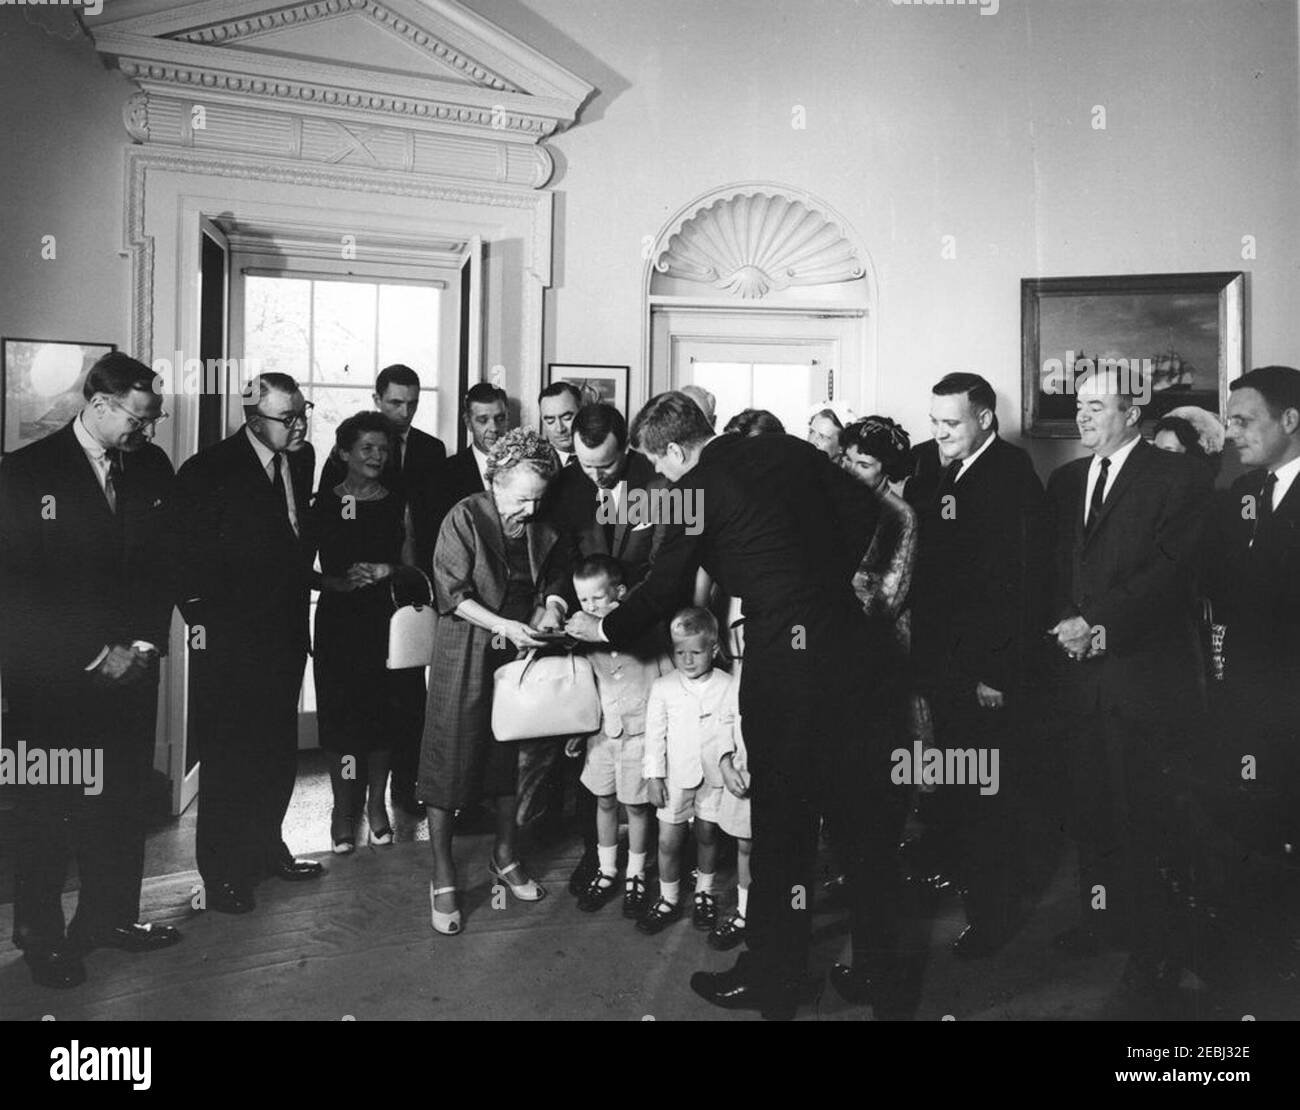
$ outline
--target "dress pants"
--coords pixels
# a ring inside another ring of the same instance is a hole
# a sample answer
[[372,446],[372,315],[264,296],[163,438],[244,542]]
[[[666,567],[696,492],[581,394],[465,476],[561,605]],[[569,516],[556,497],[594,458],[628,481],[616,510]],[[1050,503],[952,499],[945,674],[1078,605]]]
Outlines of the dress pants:
[[297,705],[306,659],[305,652],[249,645],[247,656],[228,653],[204,660],[197,668],[202,692],[194,707],[208,716],[202,726],[200,786],[196,844],[197,865],[206,887],[225,882],[246,890],[266,876],[270,868],[290,857],[281,835],[281,826],[293,793],[297,770]]
[[[1250,660],[1231,660],[1227,679],[1216,687],[1216,786],[1231,800],[1230,819],[1235,835],[1253,850],[1274,854],[1286,843],[1300,851],[1300,697],[1297,690],[1300,667],[1294,675],[1250,665]],[[1252,777],[1244,776],[1247,756],[1253,765]]]
[[[1070,741],[1069,768],[1073,798],[1074,837],[1079,846],[1080,896],[1083,923],[1100,934],[1128,948],[1137,959],[1149,963],[1168,958],[1186,965],[1192,956],[1191,921],[1176,899],[1170,880],[1187,881],[1190,859],[1189,784],[1186,739],[1170,721],[1137,720],[1098,706],[1078,719]],[[1097,886],[1105,890],[1105,910],[1094,908]]]
[[807,969],[820,823],[824,816],[834,824],[837,850],[848,877],[855,956],[876,967],[890,959],[897,935],[897,841],[906,814],[907,790],[891,785],[888,752],[893,741],[902,734],[902,701],[896,679],[869,674],[864,656],[848,654],[835,658],[766,660],[751,648],[746,658],[741,695],[741,712],[751,775],[753,881],[749,900],[750,968],[764,988],[792,992]]
[[1024,854],[1016,840],[1018,805],[1017,787],[1022,770],[1017,761],[1021,753],[1017,741],[1018,714],[1009,693],[1000,709],[980,708],[973,686],[965,697],[954,692],[932,698],[936,746],[940,749],[995,749],[999,752],[997,794],[982,794],[979,785],[942,784],[925,798],[928,837],[931,827],[944,867],[962,889],[967,922],[996,937],[1007,935],[1011,931],[1019,888],[1017,871]]
[[144,795],[153,758],[157,696],[157,667],[148,678],[127,687],[100,689],[90,687],[88,678],[75,688],[49,693],[39,729],[32,734],[22,727],[9,730],[6,746],[15,751],[17,739],[45,749],[102,748],[101,793],[90,797],[77,785],[26,785],[16,788],[14,942],[29,952],[47,952],[63,944],[65,933],[62,897],[69,856],[75,856],[79,881],[77,909],[66,935],[72,941],[138,921],[145,838]]

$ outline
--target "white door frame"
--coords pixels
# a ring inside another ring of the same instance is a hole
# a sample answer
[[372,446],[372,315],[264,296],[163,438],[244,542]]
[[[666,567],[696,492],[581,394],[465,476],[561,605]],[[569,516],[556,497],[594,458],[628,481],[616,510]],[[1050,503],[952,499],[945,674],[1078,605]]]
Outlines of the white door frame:
[[[200,232],[203,219],[215,217],[265,224],[314,224],[356,237],[358,259],[365,260],[365,235],[482,238],[485,318],[493,325],[484,338],[485,363],[499,366],[510,390],[518,390],[526,419],[535,418],[535,401],[541,382],[543,289],[551,280],[552,194],[513,186],[451,186],[436,182],[395,181],[384,174],[282,166],[236,156],[218,157],[134,147],[126,151],[126,224],[133,271],[132,354],[146,362],[198,356]],[[176,761],[184,746],[173,738],[185,736],[188,693],[184,623],[174,614],[159,694],[159,729],[154,765],[167,771],[176,813],[181,802]],[[197,449],[198,399],[180,394],[166,399],[173,416],[156,440],[178,468]]]

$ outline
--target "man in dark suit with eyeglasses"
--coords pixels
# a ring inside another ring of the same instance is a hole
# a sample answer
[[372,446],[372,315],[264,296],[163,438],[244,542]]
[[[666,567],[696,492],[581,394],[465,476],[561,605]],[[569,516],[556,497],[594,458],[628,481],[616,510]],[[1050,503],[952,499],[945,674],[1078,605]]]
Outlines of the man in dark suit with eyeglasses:
[[305,531],[314,471],[314,452],[306,438],[310,407],[290,375],[268,372],[254,379],[244,397],[245,425],[231,436],[189,459],[179,472],[185,581],[182,610],[188,624],[193,693],[189,709],[202,760],[196,850],[206,908],[238,914],[254,908],[253,885],[270,875],[292,881],[318,877],[324,870],[319,862],[294,859],[281,837],[281,825],[293,792],[297,763],[297,704],[309,646],[308,613],[312,551]]
[[[98,946],[141,952],[169,946],[182,938],[172,926],[139,923],[144,853],[144,797],[154,751],[159,655],[166,653],[172,603],[168,543],[175,485],[171,462],[150,439],[163,413],[159,378],[145,364],[117,351],[97,361],[86,374],[83,409],[64,428],[4,458],[0,471],[0,665],[9,709],[2,739],[12,759],[21,750],[78,754],[81,780],[16,785],[14,938],[38,984],[55,988],[74,987],[85,979],[83,955]],[[80,882],[77,911],[66,931],[61,903],[68,859],[75,852]],[[86,779],[86,754],[102,752],[97,782]]]

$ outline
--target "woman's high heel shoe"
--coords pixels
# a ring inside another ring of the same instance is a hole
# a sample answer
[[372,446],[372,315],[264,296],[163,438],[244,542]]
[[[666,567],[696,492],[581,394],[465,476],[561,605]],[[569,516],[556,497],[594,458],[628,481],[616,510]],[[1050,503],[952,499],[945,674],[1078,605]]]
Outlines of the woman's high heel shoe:
[[435,904],[436,896],[457,891],[453,885],[434,889],[431,881],[430,886],[431,910],[431,925],[433,929],[441,934],[450,936],[459,934],[462,929],[460,908],[450,912],[442,912],[437,909]]
[[489,862],[489,871],[497,879],[520,901],[533,902],[539,901],[546,896],[547,890],[533,879],[520,879],[516,874],[514,878],[509,877],[521,871],[519,860],[500,868],[495,861]]

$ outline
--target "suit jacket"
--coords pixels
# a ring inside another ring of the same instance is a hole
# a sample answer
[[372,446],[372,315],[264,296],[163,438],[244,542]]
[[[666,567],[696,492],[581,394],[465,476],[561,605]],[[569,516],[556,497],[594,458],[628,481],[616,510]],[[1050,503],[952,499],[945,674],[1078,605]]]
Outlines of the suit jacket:
[[[15,724],[30,730],[68,706],[60,703],[69,697],[80,702],[95,693],[85,669],[106,645],[145,640],[166,653],[173,596],[169,536],[174,504],[174,474],[167,455],[152,443],[122,455],[122,474],[115,484],[117,513],[112,511],[70,423],[47,437],[5,457],[0,463],[0,665]],[[75,742],[73,736],[51,736],[62,744]]]
[[[867,623],[850,585],[880,516],[878,503],[866,487],[855,481],[813,446],[788,434],[747,437],[722,435],[706,444],[694,469],[670,487],[694,492],[702,528],[692,536],[681,521],[668,524],[648,576],[626,601],[603,619],[603,632],[614,646],[625,646],[690,600],[697,568],[702,566],[725,593],[744,599],[747,673],[762,674],[768,665],[817,665],[843,652]],[[802,648],[794,650],[792,628],[803,627]]]
[[[388,489],[405,497],[411,510],[416,560],[419,566],[426,568],[430,565],[441,517],[436,517],[436,499],[439,475],[447,456],[443,441],[412,426],[408,433],[400,472],[391,453],[380,480]],[[346,477],[346,469],[332,451],[323,466],[318,490],[331,490]]]
[[1294,481],[1268,521],[1262,523],[1252,546],[1255,519],[1243,507],[1257,504],[1266,474],[1261,468],[1241,476],[1218,498],[1207,534],[1203,558],[1205,591],[1212,602],[1216,622],[1227,625],[1224,643],[1225,669],[1228,678],[1252,679],[1273,685],[1277,697],[1300,697],[1300,556],[1300,481]]
[[179,470],[184,567],[183,612],[189,625],[205,625],[206,650],[219,655],[227,652],[294,655],[308,651],[308,618],[313,544],[310,532],[310,503],[315,454],[309,442],[286,456],[301,533],[297,537],[243,426],[231,436],[190,458]]
[[1212,491],[1208,471],[1191,459],[1138,442],[1115,479],[1088,537],[1083,536],[1083,511],[1090,456],[1062,465],[1052,474],[1047,488],[1055,523],[1053,622],[1077,614],[1105,630],[1105,653],[1097,659],[1063,663],[1066,691],[1078,713],[1097,709],[1151,722],[1185,721],[1203,703],[1202,667],[1192,604],[1194,561]]
[[[644,578],[663,535],[663,527],[651,523],[631,524],[621,521],[608,526],[597,522],[598,491],[594,482],[577,465],[561,469],[548,496],[548,514],[558,527],[573,534],[583,555],[598,553],[608,554],[620,560],[627,572],[626,585],[631,589]],[[643,455],[633,449],[628,454],[623,480],[627,485],[627,491],[666,489],[669,483],[654,471],[653,464]]]
[[973,705],[978,681],[1013,697],[1024,693],[1047,621],[1046,589],[1049,579],[1050,531],[1043,489],[1026,452],[996,437],[951,488],[952,501],[938,495],[943,472],[919,474],[907,484],[907,497],[917,512],[920,535],[913,592],[913,660],[925,689]]
[[[432,530],[435,545],[442,524],[450,509],[462,499],[475,493],[484,492],[485,488],[471,445],[444,460],[438,468],[427,502],[429,507],[427,524]],[[428,564],[421,562],[426,569]]]

